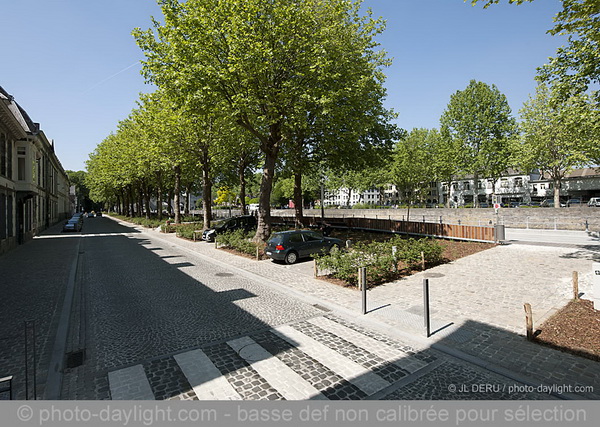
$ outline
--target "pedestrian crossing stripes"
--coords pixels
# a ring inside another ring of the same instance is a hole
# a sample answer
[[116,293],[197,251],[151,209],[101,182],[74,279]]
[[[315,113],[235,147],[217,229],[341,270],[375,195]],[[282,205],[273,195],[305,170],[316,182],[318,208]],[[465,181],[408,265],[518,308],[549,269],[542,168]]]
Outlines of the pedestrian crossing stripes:
[[406,346],[399,347],[388,339],[331,315],[327,315],[288,325],[280,326],[267,331],[140,364],[108,373],[111,396],[112,400],[160,400],[164,399],[235,400],[312,400],[365,399],[391,386],[394,382],[427,366],[434,358],[430,355],[423,357]]

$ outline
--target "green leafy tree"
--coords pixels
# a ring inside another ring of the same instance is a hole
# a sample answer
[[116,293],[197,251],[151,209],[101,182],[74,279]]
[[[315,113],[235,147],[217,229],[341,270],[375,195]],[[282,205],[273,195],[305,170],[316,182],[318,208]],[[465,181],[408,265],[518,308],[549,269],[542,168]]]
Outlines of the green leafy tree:
[[[221,114],[229,116],[258,140],[264,161],[260,195],[259,219],[255,241],[265,241],[270,233],[270,198],[275,170],[281,151],[300,130],[308,112],[317,105],[319,116],[339,108],[340,100],[355,93],[370,94],[375,100],[383,95],[381,67],[387,65],[384,54],[375,50],[374,36],[383,30],[383,21],[360,15],[360,3],[343,0],[281,0],[275,1],[253,0],[189,0],[184,3],[173,0],[160,0],[165,23],[154,22],[154,31],[133,31],[138,43],[146,55],[143,72],[147,80],[174,94],[187,94],[203,104],[203,109],[211,108]],[[358,115],[346,117],[348,121],[360,119],[360,104],[355,104]]]
[[429,188],[430,182],[435,180],[434,172],[432,167],[435,147],[435,140],[438,136],[437,130],[419,129],[413,129],[406,138],[398,142],[394,149],[391,162],[388,167],[387,177],[390,183],[394,184],[398,192],[408,204],[407,220],[409,220],[410,210],[410,205],[417,201],[422,200],[425,189]]
[[[557,49],[556,56],[550,59],[549,63],[539,68],[539,80],[553,86],[555,95],[561,97],[563,101],[567,99],[572,95],[586,93],[589,89],[593,90],[596,103],[600,103],[600,93],[597,88],[600,81],[600,2],[596,0],[562,0],[562,9],[554,18],[555,26],[547,32],[553,35],[564,35],[568,36],[567,44]],[[492,4],[500,2],[497,0],[471,0],[471,4],[484,3],[484,7],[488,7]],[[510,3],[522,4],[526,1],[530,2],[534,0],[509,0]]]
[[506,97],[499,91],[495,85],[490,86],[482,82],[471,80],[467,88],[452,95],[448,105],[440,120],[442,136],[450,141],[448,146],[458,148],[458,170],[465,174],[472,174],[474,178],[474,206],[478,207],[478,186],[479,178],[484,178],[498,176],[509,167],[511,142],[517,132],[517,124],[511,113]]
[[598,139],[597,127],[600,116],[596,105],[585,95],[579,95],[572,97],[565,101],[557,103],[552,91],[547,85],[542,84],[537,87],[535,96],[530,98],[524,105],[521,111],[523,137],[519,152],[521,163],[528,169],[539,169],[550,177],[554,184],[554,206],[559,207],[561,184],[566,174],[575,168],[585,166],[591,162],[600,143]]
[[86,183],[86,177],[87,173],[84,171],[79,171],[65,170],[68,177],[70,184],[75,186],[76,195],[78,202],[77,209],[83,208],[85,211],[89,211],[93,210],[93,204],[89,196],[89,190]]

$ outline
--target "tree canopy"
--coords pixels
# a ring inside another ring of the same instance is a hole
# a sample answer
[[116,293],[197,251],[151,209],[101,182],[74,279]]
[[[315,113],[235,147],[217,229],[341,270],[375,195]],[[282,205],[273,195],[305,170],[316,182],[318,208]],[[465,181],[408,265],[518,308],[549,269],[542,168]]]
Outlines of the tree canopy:
[[[265,240],[270,232],[270,197],[275,169],[281,150],[295,140],[308,140],[301,134],[307,130],[307,117],[337,125],[329,130],[339,136],[350,134],[356,140],[381,118],[381,104],[384,96],[382,68],[389,63],[384,53],[376,50],[375,36],[383,30],[383,20],[372,19],[369,12],[364,17],[359,13],[360,3],[343,0],[280,0],[276,1],[250,0],[189,0],[183,3],[173,0],[160,0],[165,24],[155,21],[153,30],[135,30],[134,35],[146,56],[143,72],[148,81],[176,96],[183,94],[192,97],[199,109],[216,111],[233,119],[240,126],[256,138],[264,160],[260,196],[259,221],[256,240]],[[340,110],[345,113],[345,120],[330,120],[329,117],[341,117]],[[349,138],[338,138],[342,143]]]
[[[568,35],[567,45],[557,49],[556,56],[551,58],[549,62],[538,69],[538,78],[545,83],[550,84],[555,88],[552,95],[559,96],[564,100],[574,94],[582,94],[589,90],[593,92],[596,103],[600,103],[600,93],[598,85],[600,84],[600,2],[596,0],[562,0],[562,9],[554,18],[555,26],[547,32],[553,35]],[[495,3],[499,3],[499,0],[471,0],[471,4],[483,3],[486,8]],[[525,2],[530,2],[534,0],[509,0],[509,3],[521,4]]]
[[477,191],[477,184],[478,178],[497,177],[506,170],[509,165],[511,140],[517,132],[517,123],[512,114],[506,98],[495,85],[490,86],[485,83],[471,80],[467,88],[452,95],[447,107],[440,120],[442,136],[451,142],[446,146],[456,151],[457,156],[452,156],[458,163],[456,169],[465,174],[473,174],[475,183],[474,190],[474,205],[478,206]]
[[554,206],[560,206],[559,201],[561,183],[566,174],[576,167],[584,166],[590,163],[593,159],[600,143],[598,139],[597,124],[600,119],[600,115],[587,96],[583,95],[574,96],[565,101],[558,103],[553,99],[552,90],[547,85],[541,84],[537,87],[535,97],[530,97],[521,110],[523,138],[520,153],[522,164],[529,170],[536,168],[550,177],[554,183]]

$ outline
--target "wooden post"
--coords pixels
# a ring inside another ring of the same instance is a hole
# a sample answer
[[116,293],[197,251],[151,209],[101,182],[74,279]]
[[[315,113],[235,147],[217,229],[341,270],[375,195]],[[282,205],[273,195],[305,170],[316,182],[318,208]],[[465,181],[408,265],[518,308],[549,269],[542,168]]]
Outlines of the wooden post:
[[525,311],[526,315],[526,330],[527,338],[529,341],[533,340],[533,321],[531,305],[529,303],[525,303],[524,306]]
[[318,277],[318,268],[317,261],[318,260],[314,259],[314,277]]
[[421,259],[422,269],[424,272],[425,268],[425,260],[424,253],[425,252],[421,251]]
[[259,253],[259,248],[260,247],[256,246],[256,259],[259,260],[260,260]]
[[578,279],[578,272],[573,270],[572,275],[573,294],[573,298],[576,300],[580,299],[579,298]]

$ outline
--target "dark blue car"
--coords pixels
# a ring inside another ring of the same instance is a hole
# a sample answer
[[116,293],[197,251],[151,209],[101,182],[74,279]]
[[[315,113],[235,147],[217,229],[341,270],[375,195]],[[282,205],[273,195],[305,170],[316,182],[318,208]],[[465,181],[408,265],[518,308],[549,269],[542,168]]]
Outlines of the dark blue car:
[[343,241],[339,239],[329,237],[325,237],[319,233],[308,230],[294,230],[290,231],[286,231],[273,234],[266,244],[265,252],[272,260],[283,261],[288,264],[293,264],[302,258],[306,258],[319,253],[329,253],[334,247],[341,248],[343,245]]

